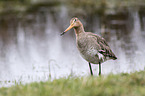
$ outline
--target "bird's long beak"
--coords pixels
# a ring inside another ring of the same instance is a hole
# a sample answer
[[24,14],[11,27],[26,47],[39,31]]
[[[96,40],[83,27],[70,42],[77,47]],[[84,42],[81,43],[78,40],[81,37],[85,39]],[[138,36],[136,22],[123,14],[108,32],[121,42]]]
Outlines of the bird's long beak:
[[61,33],[61,37],[63,35],[72,28],[73,28],[73,27],[72,23],[65,31]]

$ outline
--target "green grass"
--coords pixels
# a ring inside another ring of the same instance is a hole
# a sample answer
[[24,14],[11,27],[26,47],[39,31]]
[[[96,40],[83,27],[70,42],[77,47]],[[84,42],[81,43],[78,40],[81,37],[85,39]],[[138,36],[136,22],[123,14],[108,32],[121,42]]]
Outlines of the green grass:
[[145,96],[145,70],[143,71],[137,72],[129,74],[125,73],[123,74],[113,75],[111,74],[107,76],[95,77],[79,77],[81,78],[75,77],[71,77],[58,79],[51,82],[51,81],[44,82],[34,83],[23,85],[18,85],[7,88],[0,88],[0,96]]

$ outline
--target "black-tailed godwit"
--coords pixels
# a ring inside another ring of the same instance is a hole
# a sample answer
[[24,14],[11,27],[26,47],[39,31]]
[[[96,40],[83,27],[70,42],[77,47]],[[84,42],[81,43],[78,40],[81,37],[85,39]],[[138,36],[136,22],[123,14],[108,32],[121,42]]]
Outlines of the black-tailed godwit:
[[99,75],[101,75],[101,63],[105,62],[107,60],[111,59],[116,60],[117,58],[110,48],[106,41],[103,37],[101,37],[96,34],[89,32],[85,32],[84,29],[83,25],[79,19],[75,17],[70,20],[70,26],[63,32],[60,34],[62,35],[72,28],[74,28],[75,33],[76,35],[76,39],[77,47],[80,53],[85,60],[89,62],[89,66],[91,75],[93,75],[92,69],[91,67],[91,63],[95,64],[99,64]]

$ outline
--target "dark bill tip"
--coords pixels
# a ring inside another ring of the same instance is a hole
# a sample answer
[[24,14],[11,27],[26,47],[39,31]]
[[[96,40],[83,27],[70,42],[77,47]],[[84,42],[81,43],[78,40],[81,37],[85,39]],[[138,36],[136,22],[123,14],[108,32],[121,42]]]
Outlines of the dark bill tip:
[[65,34],[65,32],[63,32],[59,35],[61,36]]

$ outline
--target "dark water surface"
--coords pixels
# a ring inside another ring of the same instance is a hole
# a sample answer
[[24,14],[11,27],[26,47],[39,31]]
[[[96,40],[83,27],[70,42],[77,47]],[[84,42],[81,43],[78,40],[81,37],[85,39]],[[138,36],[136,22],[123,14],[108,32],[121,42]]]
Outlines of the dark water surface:
[[[73,17],[69,15],[66,7],[63,6],[58,10],[43,7],[35,12],[15,16],[15,14],[11,14],[8,16],[4,16],[0,18],[0,87],[5,86],[9,86],[13,85],[17,83],[26,83],[36,81],[45,81],[49,79],[53,80],[53,79],[62,77],[66,77],[70,75],[77,76],[90,76],[88,64],[80,55],[76,47],[75,39],[75,35],[72,29],[61,38],[60,33],[66,29],[69,25],[69,20]],[[101,35],[106,39],[109,44],[111,48],[118,58],[117,60],[113,61],[114,60],[107,61],[102,64],[102,74],[105,75],[111,73],[117,74],[123,72],[132,72],[142,70],[144,70],[145,66],[145,56],[144,58],[145,50],[145,12],[140,9],[134,10],[129,9],[125,12],[121,12],[117,13],[117,12],[105,15],[105,25],[103,25],[99,15],[96,14],[92,15],[88,15],[86,18],[81,16],[80,18],[84,26],[86,31],[91,31],[97,34]],[[98,75],[98,65],[92,65],[93,70],[95,75]]]

